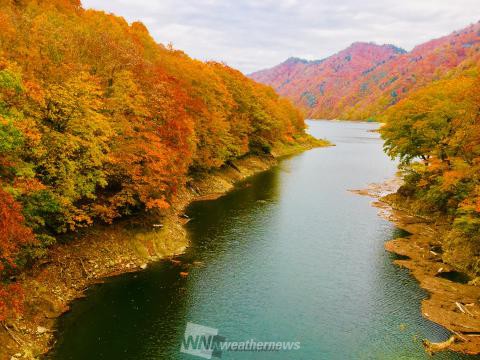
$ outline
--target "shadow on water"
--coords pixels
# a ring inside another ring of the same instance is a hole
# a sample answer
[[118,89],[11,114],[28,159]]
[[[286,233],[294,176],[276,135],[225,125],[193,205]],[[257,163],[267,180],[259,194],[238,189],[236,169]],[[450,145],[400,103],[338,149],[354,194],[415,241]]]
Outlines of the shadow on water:
[[[216,240],[226,235],[226,232],[238,232],[238,241],[246,236],[242,233],[249,228],[255,228],[254,222],[261,221],[262,217],[254,214],[268,211],[269,205],[277,200],[279,195],[279,171],[271,170],[257,175],[239,183],[234,191],[217,200],[194,202],[188,207],[186,213],[193,219],[187,225],[191,245],[184,256],[186,258],[207,258],[211,256],[217,257],[219,249],[223,253],[224,248],[232,244]],[[240,226],[224,226],[233,218],[241,221]]]

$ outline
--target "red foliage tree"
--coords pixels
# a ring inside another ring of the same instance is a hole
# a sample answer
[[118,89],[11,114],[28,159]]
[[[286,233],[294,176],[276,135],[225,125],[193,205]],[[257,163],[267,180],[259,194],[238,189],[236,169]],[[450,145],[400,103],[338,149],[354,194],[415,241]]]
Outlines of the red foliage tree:
[[[21,206],[15,201],[11,195],[0,189],[0,280],[8,274],[10,269],[15,268],[15,258],[22,246],[34,242],[34,236],[31,230],[23,225],[24,219],[21,213]],[[23,295],[21,287],[17,284],[12,284],[0,283],[0,321],[4,320],[13,312],[17,312],[21,307]]]

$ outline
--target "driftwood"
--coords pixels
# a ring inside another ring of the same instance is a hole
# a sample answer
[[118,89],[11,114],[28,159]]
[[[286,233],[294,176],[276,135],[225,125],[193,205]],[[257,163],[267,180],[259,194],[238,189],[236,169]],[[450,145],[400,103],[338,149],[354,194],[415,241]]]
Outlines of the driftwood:
[[449,339],[443,342],[439,342],[437,343],[431,342],[428,340],[423,340],[422,343],[426,351],[431,355],[441,351],[447,350],[455,341],[456,340],[455,335],[452,335]]
[[234,169],[239,172],[241,172],[241,170],[231,161],[227,161],[227,164]]
[[456,307],[462,312],[462,313],[467,314],[471,316],[473,316],[473,314],[465,307],[466,306],[458,302],[455,302]]
[[3,327],[4,327],[7,332],[16,343],[21,346],[24,344],[22,340],[15,335],[8,327],[5,323],[2,322]]

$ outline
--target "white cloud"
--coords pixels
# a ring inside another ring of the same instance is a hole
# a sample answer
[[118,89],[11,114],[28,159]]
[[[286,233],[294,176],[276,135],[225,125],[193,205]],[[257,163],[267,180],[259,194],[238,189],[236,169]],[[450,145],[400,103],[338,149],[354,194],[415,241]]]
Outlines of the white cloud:
[[157,41],[164,43],[172,42],[176,47],[199,59],[223,61],[247,73],[275,65],[291,56],[304,56],[311,59],[329,56],[356,41],[373,41],[379,43],[391,43],[409,50],[419,43],[444,35],[480,20],[478,0],[372,0],[368,1],[348,0],[134,0],[83,0],[84,7],[104,10],[124,17],[129,21],[139,20],[145,23]]

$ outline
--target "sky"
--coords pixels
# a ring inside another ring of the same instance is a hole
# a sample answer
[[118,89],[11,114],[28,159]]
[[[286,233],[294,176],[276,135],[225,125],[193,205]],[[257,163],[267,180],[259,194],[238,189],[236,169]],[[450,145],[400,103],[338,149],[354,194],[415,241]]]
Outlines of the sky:
[[293,56],[312,60],[327,57],[347,47],[355,41],[374,42],[378,44],[390,43],[410,51],[417,44],[448,34],[480,20],[479,0],[107,0],[82,0],[84,7],[102,10],[122,16],[129,22],[143,21],[156,41],[165,44],[172,43],[175,48],[180,49],[196,59],[221,61],[246,73],[274,66]]

